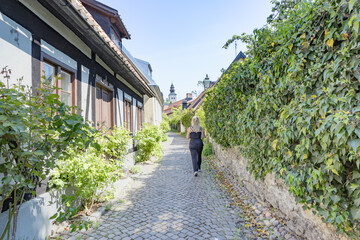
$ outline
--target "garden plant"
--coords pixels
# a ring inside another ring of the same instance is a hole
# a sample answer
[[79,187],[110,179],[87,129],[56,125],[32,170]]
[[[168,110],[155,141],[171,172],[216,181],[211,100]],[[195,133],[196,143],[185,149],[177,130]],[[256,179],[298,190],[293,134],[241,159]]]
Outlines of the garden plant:
[[160,160],[163,155],[163,150],[161,144],[162,139],[164,134],[160,127],[155,125],[152,125],[144,124],[142,130],[137,132],[135,136],[137,151],[135,157],[136,162],[144,162],[150,160],[151,156],[152,156]]
[[[57,160],[67,158],[69,154],[65,151],[70,145],[74,151],[85,149],[92,143],[90,126],[84,122],[82,117],[76,113],[77,109],[68,106],[61,102],[58,95],[54,94],[55,89],[50,82],[43,78],[42,85],[39,89],[31,89],[21,84],[21,79],[16,84],[10,85],[0,81],[0,136],[1,140],[0,149],[1,154],[0,173],[2,187],[0,189],[0,206],[4,206],[4,201],[9,201],[9,215],[8,222],[4,230],[0,235],[0,240],[5,237],[15,239],[15,235],[17,227],[17,216],[22,203],[23,203],[25,196],[34,195],[36,186],[48,176],[50,172],[55,166]],[[8,82],[11,73],[10,69],[4,68],[2,72]]]

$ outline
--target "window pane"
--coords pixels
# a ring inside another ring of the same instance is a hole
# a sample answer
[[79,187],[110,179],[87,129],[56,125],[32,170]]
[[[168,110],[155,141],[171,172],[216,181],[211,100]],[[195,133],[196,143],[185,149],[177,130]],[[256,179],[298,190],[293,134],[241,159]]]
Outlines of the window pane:
[[62,90],[66,91],[67,92],[71,92],[71,75],[63,71],[61,71],[61,86]]
[[71,101],[70,94],[71,93],[61,92],[61,101],[65,104],[69,106],[71,105]]
[[51,81],[52,84],[54,84],[55,68],[55,67],[45,62],[43,62],[43,73],[45,77],[46,81]]
[[114,28],[110,28],[110,33],[111,39],[116,46],[120,49],[121,49],[121,41],[118,36],[113,29]]

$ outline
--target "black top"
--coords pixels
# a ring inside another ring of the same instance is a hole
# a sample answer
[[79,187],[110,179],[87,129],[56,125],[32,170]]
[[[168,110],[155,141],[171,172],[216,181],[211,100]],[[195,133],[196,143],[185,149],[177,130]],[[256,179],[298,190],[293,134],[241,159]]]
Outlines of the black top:
[[190,135],[190,139],[201,139],[201,132],[191,132]]
[[[190,132],[189,137],[190,135],[190,140],[189,145],[190,149],[202,149],[203,145],[202,138],[201,140],[202,132],[202,128],[200,128],[200,131],[196,132]],[[192,128],[189,129],[193,130]]]

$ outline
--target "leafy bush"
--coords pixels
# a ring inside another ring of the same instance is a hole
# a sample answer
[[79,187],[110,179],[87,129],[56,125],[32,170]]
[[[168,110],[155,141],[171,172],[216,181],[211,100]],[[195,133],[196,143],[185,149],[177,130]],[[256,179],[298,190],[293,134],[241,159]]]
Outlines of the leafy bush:
[[182,110],[179,108],[174,108],[172,109],[172,113],[169,117],[169,124],[170,124],[172,128],[177,127],[176,129],[178,128],[180,123],[182,114]]
[[89,212],[94,202],[98,201],[102,198],[107,198],[111,197],[111,191],[109,191],[109,187],[118,179],[117,174],[118,166],[115,161],[104,159],[94,148],[90,148],[85,152],[75,152],[69,149],[69,158],[59,161],[55,169],[52,174],[52,178],[51,183],[61,189],[69,189],[73,190],[75,196],[79,198],[86,212]]
[[123,127],[114,127],[110,130],[112,131],[104,130],[103,129],[102,136],[99,140],[100,142],[100,146],[102,146],[107,155],[111,158],[114,159],[122,160],[123,158],[127,153],[127,148],[129,145],[131,141],[131,137],[127,129]]
[[160,129],[161,129],[163,133],[162,137],[162,141],[167,141],[167,134],[170,130],[170,125],[169,121],[170,121],[167,115],[165,114],[163,114],[162,122],[160,124]]
[[118,178],[121,174],[121,161],[127,153],[127,148],[130,142],[131,137],[126,129],[122,127],[115,127],[111,130],[104,128],[99,131],[93,130],[92,138],[97,147],[91,147],[84,151],[79,151],[75,152],[72,148],[68,148],[69,157],[58,162],[56,167],[52,174],[51,184],[61,189],[69,189],[73,190],[73,195],[68,195],[65,199],[67,202],[66,206],[61,213],[56,215],[57,221],[61,221],[72,216],[74,212],[69,206],[73,206],[72,202],[77,198],[79,199],[86,212],[89,212],[94,202],[107,199],[112,197],[112,185]]
[[169,117],[164,113],[162,117],[162,122],[160,124],[160,128],[161,128],[163,132],[169,132],[170,130],[170,124],[169,126],[170,121]]
[[[82,117],[74,113],[77,111],[61,102],[58,95],[54,94],[54,87],[43,79],[42,88],[34,90],[22,85],[20,80],[17,85],[6,87],[4,83],[0,81],[0,136],[1,140],[0,149],[1,155],[0,172],[1,176],[0,201],[0,207],[11,195],[14,201],[10,206],[9,219],[5,229],[0,238],[2,240],[6,233],[10,235],[10,225],[12,218],[14,223],[13,226],[12,237],[15,238],[17,214],[26,193],[30,193],[35,194],[35,187],[40,181],[44,180],[51,170],[55,167],[56,159],[62,159],[68,157],[66,152],[67,146],[72,146],[74,151],[87,148],[92,143],[90,134],[91,130],[88,124],[84,122]],[[9,78],[10,71],[4,67],[2,73]]]
[[144,124],[143,129],[136,134],[135,137],[136,142],[137,150],[135,158],[136,158],[136,162],[142,162],[150,160],[150,157],[153,156],[159,159],[160,160],[163,154],[162,145],[161,147],[161,142],[163,134],[162,130],[157,126]]
[[186,109],[174,108],[172,109],[172,113],[169,117],[169,122],[172,127],[179,126],[180,122],[181,123],[187,128],[191,126],[191,120],[194,115],[194,111],[191,109]]
[[207,128],[214,140],[224,146],[243,145],[243,155],[249,159],[249,170],[257,177],[263,177],[271,171],[283,178],[298,202],[315,211],[327,222],[334,224],[340,230],[349,234],[359,226],[360,212],[360,113],[359,102],[360,96],[359,73],[360,55],[359,41],[360,7],[357,0],[345,1],[336,0],[300,1],[287,1],[275,1],[274,16],[269,18],[269,26],[254,30],[253,35],[234,36],[225,47],[238,38],[248,44],[247,58],[240,63],[234,63],[223,75],[218,85],[207,92],[204,106]]
[[213,153],[212,144],[210,143],[205,143],[204,146],[202,153],[204,156],[209,156],[213,155]]

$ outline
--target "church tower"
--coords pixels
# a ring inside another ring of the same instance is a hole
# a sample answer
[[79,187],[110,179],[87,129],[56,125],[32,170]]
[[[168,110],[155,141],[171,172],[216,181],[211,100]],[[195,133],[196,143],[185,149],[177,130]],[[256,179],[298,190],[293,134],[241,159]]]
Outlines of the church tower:
[[178,95],[175,93],[175,89],[173,84],[171,84],[170,91],[170,95],[169,93],[168,98],[170,102],[171,103],[172,103],[176,102],[177,98],[176,96]]

